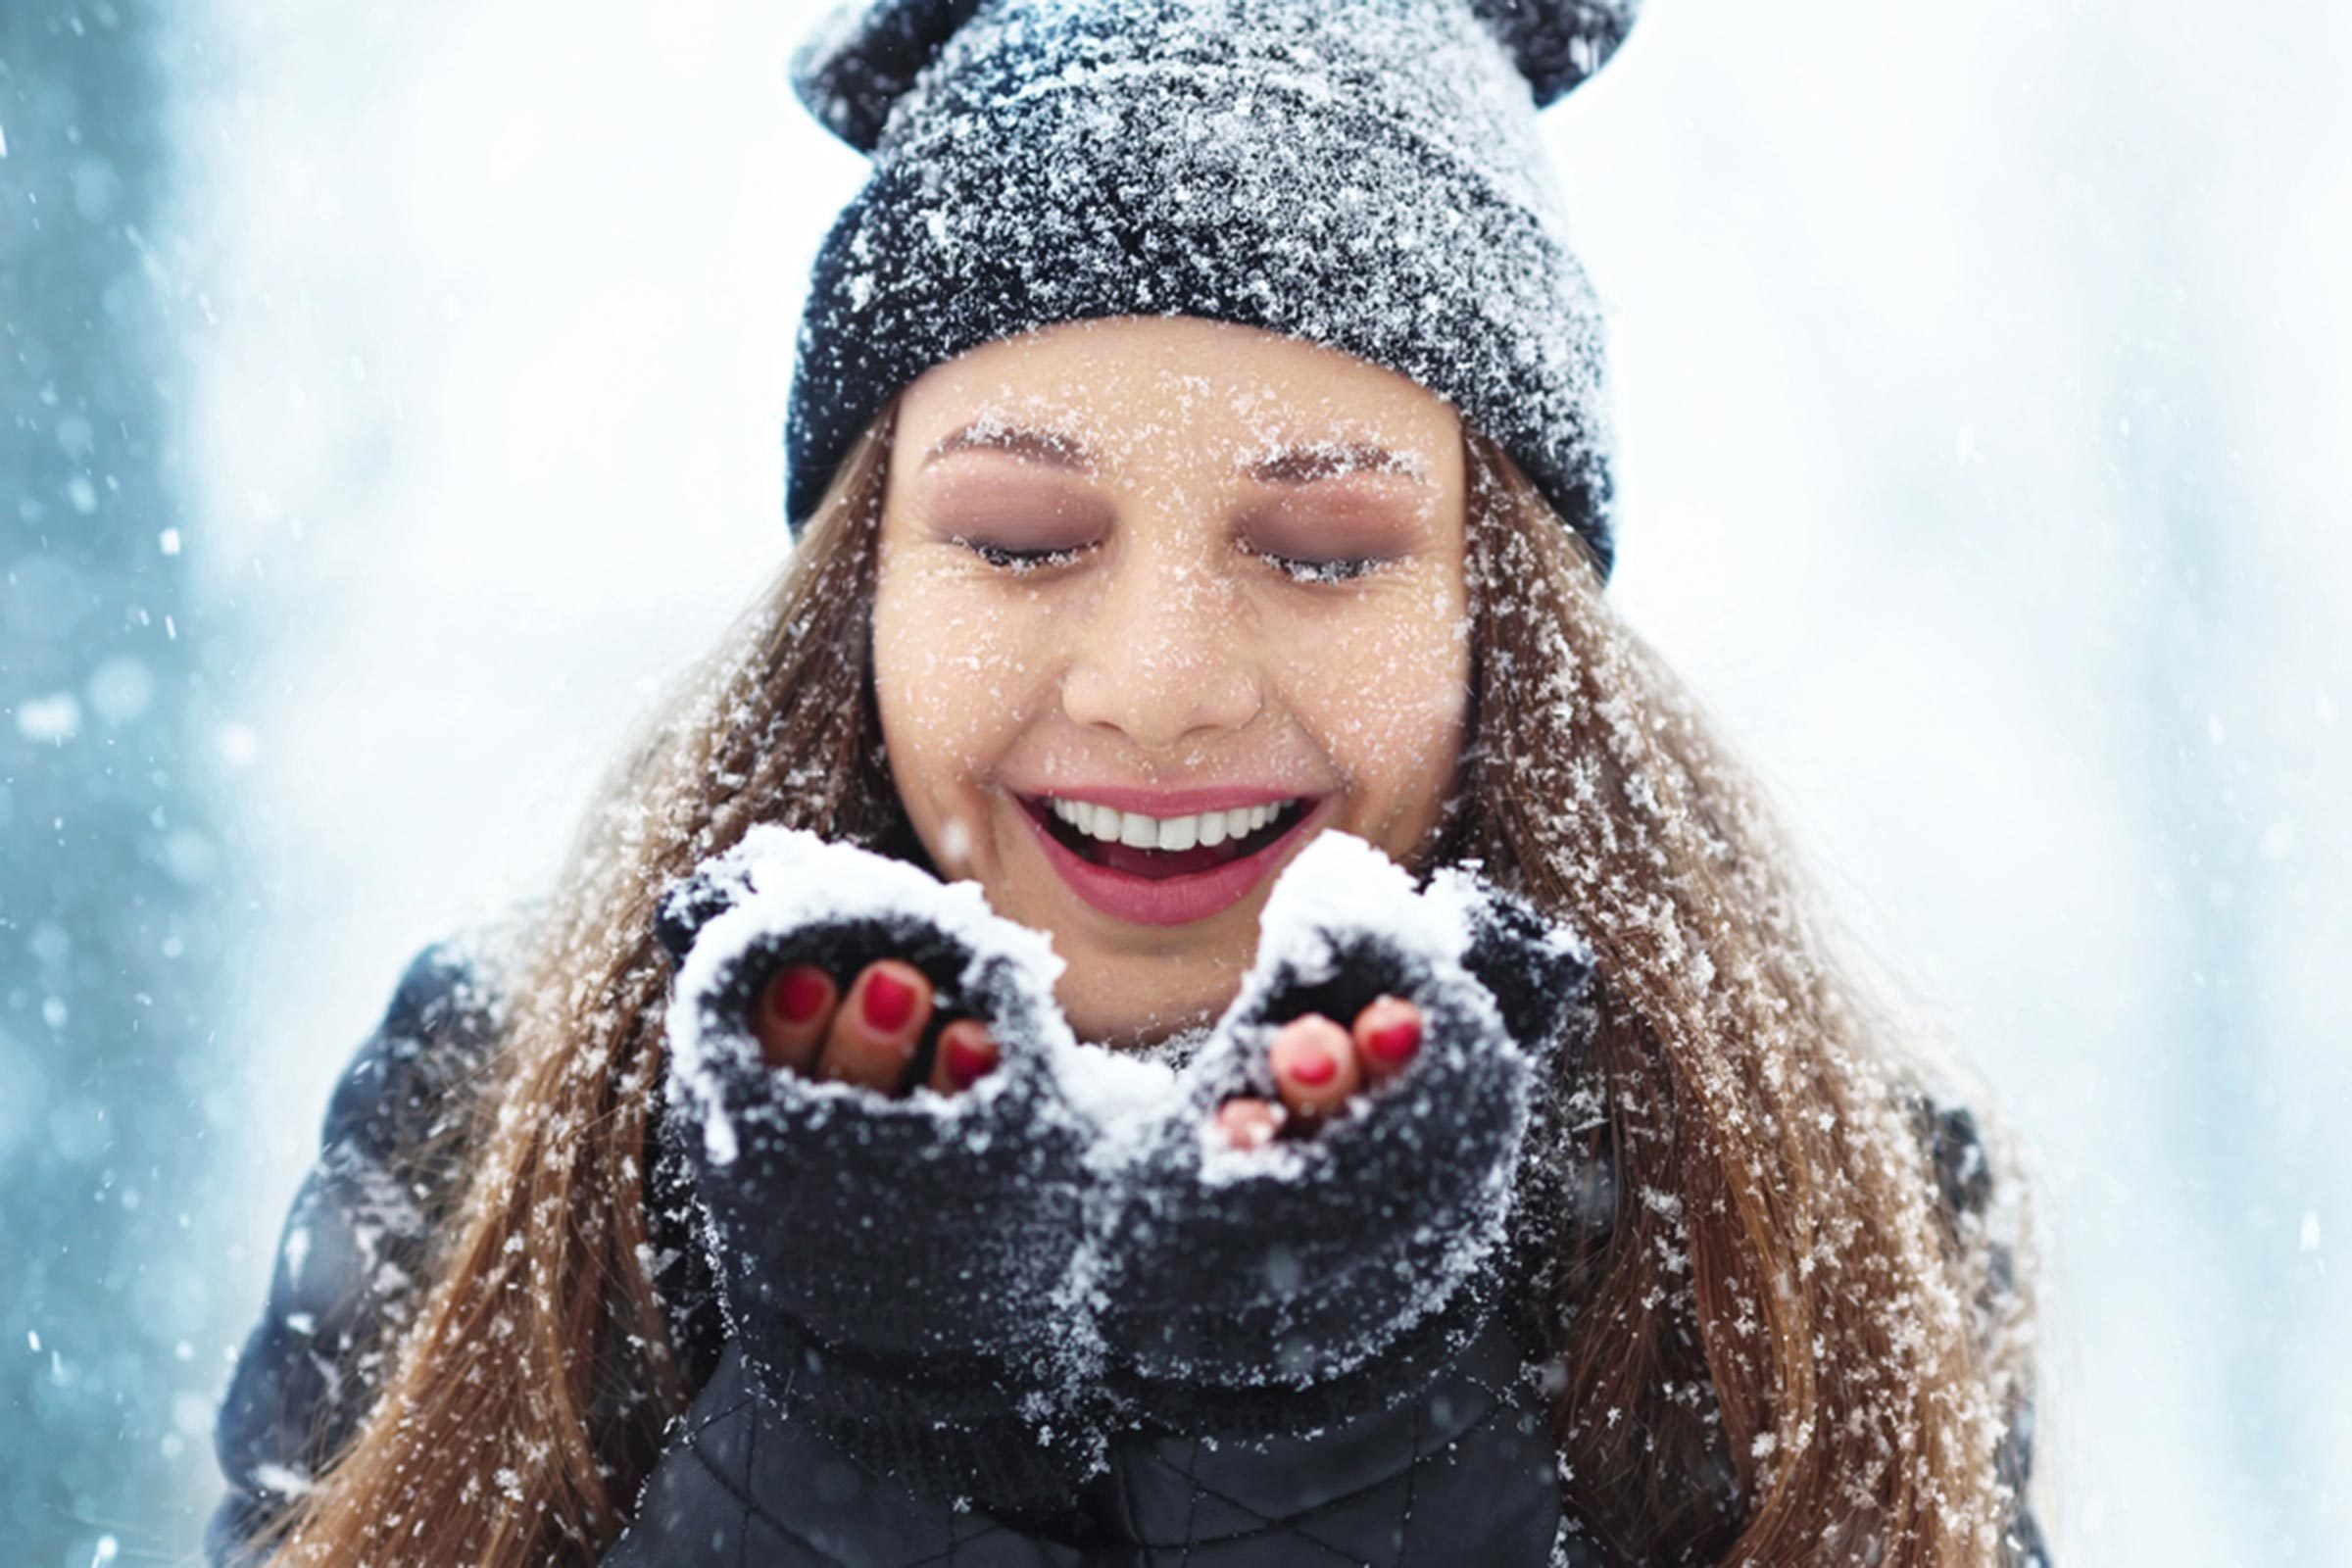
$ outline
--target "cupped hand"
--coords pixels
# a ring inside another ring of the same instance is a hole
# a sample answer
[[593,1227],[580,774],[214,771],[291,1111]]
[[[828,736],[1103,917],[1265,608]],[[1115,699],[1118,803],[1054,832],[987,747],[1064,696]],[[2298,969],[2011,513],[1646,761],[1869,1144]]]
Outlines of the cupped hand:
[[1322,1014],[1307,1013],[1281,1026],[1268,1050],[1279,1098],[1273,1102],[1253,1097],[1236,1097],[1225,1102],[1216,1112],[1217,1123],[1232,1148],[1249,1149],[1263,1145],[1287,1128],[1304,1132],[1339,1109],[1355,1094],[1380,1086],[1404,1071],[1420,1047],[1424,1025],[1420,1009],[1409,1001],[1384,994],[1357,1012],[1351,1029]]
[[[935,998],[928,978],[905,959],[881,958],[857,973],[845,998],[833,976],[813,964],[789,964],[762,988],[755,1030],[768,1065],[826,1081],[849,1082],[890,1094],[902,1080],[931,1020]],[[1351,1096],[1386,1083],[1407,1068],[1422,1041],[1421,1009],[1403,999],[1382,995],[1359,1011],[1349,1028],[1322,1014],[1305,1014],[1282,1026],[1268,1049],[1279,1099],[1235,1097],[1218,1107],[1216,1121],[1231,1148],[1256,1148],[1286,1130],[1302,1134],[1343,1106]],[[999,1065],[1002,1051],[983,1021],[958,1015],[944,1022],[926,1087],[949,1096],[968,1087]]]
[[[834,977],[813,964],[789,964],[770,979],[760,994],[755,1027],[767,1064],[822,1080],[858,1084],[888,1095],[900,1084],[933,1016],[934,996],[930,982],[914,964],[886,957],[866,964],[854,978],[845,999]],[[933,1091],[948,1096],[968,1087],[999,1064],[1001,1050],[981,1020],[958,1016],[944,1022],[926,1084]]]

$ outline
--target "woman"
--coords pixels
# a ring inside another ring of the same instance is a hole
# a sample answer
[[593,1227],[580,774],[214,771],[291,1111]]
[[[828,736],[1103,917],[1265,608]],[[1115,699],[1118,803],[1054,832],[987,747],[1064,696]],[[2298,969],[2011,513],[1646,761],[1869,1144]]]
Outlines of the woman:
[[[422,953],[344,1085],[220,1424],[231,1489],[213,1544],[320,1562],[2031,1562],[2041,1552],[2025,1495],[2033,1414],[2017,1188],[1965,1110],[1937,1104],[1803,895],[1788,847],[1678,685],[1604,600],[1613,554],[1594,314],[1542,175],[1533,114],[1606,59],[1631,8],[1428,3],[1003,4],[853,7],[796,62],[802,96],[877,166],[820,254],[791,411],[795,550],[778,580],[622,766],[550,899],[507,931]],[[758,1052],[753,1113],[697,1120],[696,1031],[722,990],[707,944],[759,901],[698,906],[733,854],[790,828],[829,841],[789,898],[818,909],[895,865],[917,909],[975,887],[997,919],[1052,937],[1051,991],[959,992],[924,919],[781,931],[735,1014]],[[1542,965],[1540,941],[1412,958],[1372,943],[1313,990],[1259,950],[1334,894],[1346,845],[1576,932],[1590,963]],[[1154,1167],[1152,1207],[1102,1209],[1074,1101],[1040,1099],[1037,1041],[1060,1033],[1193,1076],[1223,1048],[1254,1090],[1193,1104],[1209,1143]],[[1296,1365],[1250,1322],[1216,1244],[1240,1237],[1291,1269],[1291,1301],[1325,1307]],[[1391,1152],[1391,1188],[1204,1182],[1216,1144],[1242,1162]],[[1442,1280],[1397,1236],[1494,1235],[1508,1239]],[[1538,1103],[1481,1090],[1477,1062],[1540,1063]],[[1155,1365],[1149,1332],[1191,1295],[1203,1333]],[[1416,1208],[1484,1171],[1505,1179],[1488,1207]],[[865,1353],[888,1323],[945,1354],[887,1362]],[[1341,1357],[1365,1301],[1395,1318]]]

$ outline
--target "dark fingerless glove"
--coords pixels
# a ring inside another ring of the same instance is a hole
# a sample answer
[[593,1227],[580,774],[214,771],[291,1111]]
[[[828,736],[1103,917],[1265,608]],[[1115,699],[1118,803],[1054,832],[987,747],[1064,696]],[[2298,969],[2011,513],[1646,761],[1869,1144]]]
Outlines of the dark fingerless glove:
[[[671,1110],[697,1174],[714,1278],[753,1383],[772,1404],[806,1413],[867,1463],[1008,1512],[1049,1502],[1100,1468],[1109,1432],[1123,1425],[1239,1436],[1305,1432],[1385,1406],[1427,1384],[1485,1325],[1499,1294],[1499,1252],[1532,1102],[1591,968],[1583,942],[1462,870],[1442,871],[1426,891],[1360,838],[1330,832],[1307,845],[1269,897],[1256,962],[1225,1016],[1183,1075],[1076,1044],[1051,997],[1060,963],[1042,937],[991,915],[973,884],[943,885],[914,867],[791,830],[761,827],[662,900],[661,937],[680,962],[669,1015]],[[1003,1047],[999,1069],[953,1098],[918,1088],[900,1100],[765,1066],[751,1011],[768,979],[786,962],[817,962],[842,978],[886,954],[912,961],[936,987],[937,1013],[980,1016]],[[1424,1011],[1423,1047],[1405,1070],[1301,1139],[1234,1152],[1214,1132],[1214,1108],[1233,1094],[1276,1095],[1265,1051],[1279,1025],[1309,1010],[1348,1020],[1383,992],[1414,1001]]]
[[[1051,994],[1060,962],[1042,937],[990,914],[975,884],[943,885],[915,867],[803,832],[762,826],[664,895],[659,930],[679,965],[668,1017],[670,1111],[695,1171],[720,1300],[757,1387],[775,1403],[808,1415],[867,1463],[1006,1506],[1066,1494],[1095,1463],[1093,1422],[1074,1411],[1100,1381],[1086,1318],[1060,1299],[1080,1239],[1085,1151],[1094,1130],[1062,1096],[1052,1057],[1076,1047]],[[938,1019],[956,1012],[984,1019],[1002,1048],[1000,1067],[955,1097],[918,1088],[901,1098],[769,1067],[751,1023],[764,984],[786,963],[816,962],[846,983],[862,963],[886,954],[912,961],[936,988]]]
[[[1498,1258],[1531,1103],[1562,1024],[1590,975],[1589,948],[1465,871],[1447,870],[1418,893],[1405,872],[1360,839],[1329,832],[1307,846],[1275,888],[1262,917],[1259,957],[1225,1018],[1182,1079],[1177,1104],[1136,1140],[1127,1168],[1099,1188],[1090,1232],[1103,1239],[1103,1332],[1120,1391],[1146,1419],[1176,1430],[1295,1431],[1353,1416],[1421,1386],[1483,1326],[1497,1298]],[[1211,1132],[1214,1107],[1233,1095],[1276,1096],[1267,1048],[1281,1024],[1310,1011],[1347,1021],[1383,992],[1414,1002],[1424,1012],[1423,1046],[1397,1078],[1358,1095],[1305,1138],[1233,1151]]]

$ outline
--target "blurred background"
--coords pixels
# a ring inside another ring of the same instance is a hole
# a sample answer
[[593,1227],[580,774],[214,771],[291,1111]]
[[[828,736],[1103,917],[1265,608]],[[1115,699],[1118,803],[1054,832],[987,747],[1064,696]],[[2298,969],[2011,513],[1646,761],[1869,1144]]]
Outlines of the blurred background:
[[[1618,602],[1693,683],[1776,793],[1848,914],[1925,1000],[2033,1152],[2054,1255],[2043,1343],[2042,1493],[2060,1563],[2352,1563],[2352,1267],[2328,1267],[2352,1228],[2352,984],[2345,958],[2352,617],[2352,8],[2265,0],[1989,0],[1964,7],[1655,0],[1614,65],[1544,118],[1585,257],[1611,314],[1624,494]],[[208,1425],[333,1080],[418,948],[540,886],[622,734],[680,664],[709,647],[783,552],[780,436],[794,324],[813,249],[864,167],[790,99],[783,63],[817,8],[774,0],[571,8],[493,0],[320,7],[267,0],[8,0],[0,24],[0,1542],[30,1568],[189,1560],[217,1491]]]

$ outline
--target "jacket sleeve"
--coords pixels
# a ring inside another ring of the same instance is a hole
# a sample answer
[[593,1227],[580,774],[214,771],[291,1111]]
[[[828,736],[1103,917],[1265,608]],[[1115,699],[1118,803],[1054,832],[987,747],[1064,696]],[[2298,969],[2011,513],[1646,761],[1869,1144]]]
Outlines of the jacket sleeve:
[[454,1201],[455,1173],[418,1157],[462,1112],[464,1081],[485,1058],[495,1009],[459,946],[446,941],[430,944],[411,959],[382,1017],[360,1046],[331,1095],[317,1159],[299,1188],[284,1224],[261,1319],[246,1339],[215,1421],[215,1451],[227,1488],[206,1530],[206,1560],[216,1568],[255,1561],[247,1543],[309,1486],[321,1464],[351,1435],[380,1387],[388,1351],[415,1306],[432,1227]]
[[[1983,1248],[1985,1256],[1984,1277],[1977,1301],[1980,1353],[1989,1356],[1997,1348],[2017,1301],[2015,1226],[2018,1218],[1997,1181],[1976,1117],[1965,1105],[1942,1105],[1923,1094],[1915,1104],[1915,1118],[1926,1142],[1948,1231],[1947,1241],[1954,1249]],[[2036,1396],[2033,1365],[2028,1359],[2007,1392],[2002,1438],[1995,1456],[1996,1476],[2011,1497],[2011,1510],[1996,1561],[2004,1568],[2050,1568],[2052,1561],[2034,1508],[2032,1491]]]

